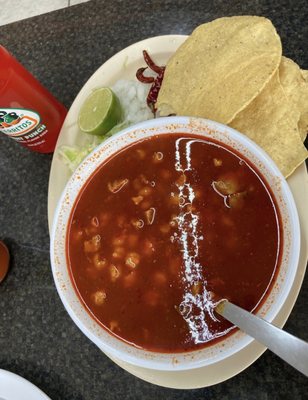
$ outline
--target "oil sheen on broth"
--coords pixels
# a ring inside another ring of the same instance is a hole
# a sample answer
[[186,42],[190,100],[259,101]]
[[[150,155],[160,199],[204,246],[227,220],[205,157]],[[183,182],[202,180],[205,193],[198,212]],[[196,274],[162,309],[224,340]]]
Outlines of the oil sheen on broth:
[[224,145],[214,141],[187,134],[166,134],[145,139],[123,150],[105,162],[86,184],[74,207],[71,217],[68,237],[67,256],[74,285],[87,310],[103,327],[122,339],[134,345],[151,351],[180,352],[201,348],[231,333],[233,326],[213,312],[216,303],[223,297],[250,311],[256,309],[264,299],[278,268],[281,243],[281,225],[275,201],[264,181],[245,159]]

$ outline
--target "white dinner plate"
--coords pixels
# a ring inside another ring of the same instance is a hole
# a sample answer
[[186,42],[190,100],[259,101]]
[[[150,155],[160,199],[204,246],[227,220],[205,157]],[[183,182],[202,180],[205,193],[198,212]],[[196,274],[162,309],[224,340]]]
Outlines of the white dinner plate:
[[50,400],[50,398],[34,385],[25,379],[11,372],[1,369],[0,370],[0,400],[19,400],[23,399],[32,400]]
[[[70,172],[59,157],[59,150],[62,145],[82,144],[86,139],[86,135],[80,132],[77,125],[77,118],[80,107],[88,95],[93,89],[104,86],[112,86],[118,79],[133,79],[138,68],[145,65],[142,55],[142,50],[147,50],[157,64],[164,65],[177,48],[183,43],[187,36],[179,35],[166,35],[147,39],[130,46],[115,55],[106,62],[90,77],[77,96],[68,113],[59,136],[52,162],[49,181],[48,202],[48,212],[49,232],[51,230],[55,208],[62,192],[70,176]],[[213,385],[228,379],[242,371],[250,365],[265,351],[265,347],[255,341],[236,354],[218,363],[190,371],[164,372],[137,367],[113,358],[108,355],[116,363],[130,373],[146,381],[166,387],[186,389],[203,387]],[[308,176],[304,162],[292,175],[287,181],[292,191],[297,207],[301,226],[301,248],[300,259],[296,277],[288,298],[274,322],[277,326],[282,327],[286,321],[293,307],[299,292],[305,272],[308,255],[308,210],[306,205],[308,198]]]

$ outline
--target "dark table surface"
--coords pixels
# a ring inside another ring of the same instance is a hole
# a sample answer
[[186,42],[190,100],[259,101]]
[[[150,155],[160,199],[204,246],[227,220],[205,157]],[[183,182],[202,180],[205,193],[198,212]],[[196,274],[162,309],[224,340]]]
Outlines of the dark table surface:
[[[235,377],[221,384],[209,388],[187,391],[161,388],[139,380],[114,364],[78,330],[64,309],[56,291],[52,277],[49,256],[49,236],[47,224],[47,194],[49,173],[52,156],[32,153],[1,134],[0,139],[0,236],[9,247],[12,256],[11,269],[7,278],[0,286],[0,367],[21,375],[42,389],[51,399],[84,400],[107,399],[263,399],[308,399],[308,380],[268,351],[250,367]],[[282,38],[284,54],[292,58],[303,68],[308,69],[308,5],[306,0],[290,1],[221,1],[184,0],[180,1],[116,1],[94,1],[8,25],[0,28],[0,43],[7,47],[59,100],[69,107],[79,90],[95,70],[111,56],[128,45],[148,37],[166,34],[189,34],[197,25],[218,17],[242,14],[264,15],[272,20]],[[306,278],[293,311],[284,328],[308,341],[308,279]]]

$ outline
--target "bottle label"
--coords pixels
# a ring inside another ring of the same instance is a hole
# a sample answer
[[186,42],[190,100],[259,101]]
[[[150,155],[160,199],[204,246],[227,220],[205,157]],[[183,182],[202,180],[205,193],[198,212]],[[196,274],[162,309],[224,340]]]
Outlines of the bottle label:
[[[45,125],[41,123],[41,119],[39,114],[32,110],[25,109],[5,108],[0,108],[0,131],[15,140],[22,143],[27,142],[35,142],[47,133],[47,129]],[[33,143],[34,147],[37,143]]]

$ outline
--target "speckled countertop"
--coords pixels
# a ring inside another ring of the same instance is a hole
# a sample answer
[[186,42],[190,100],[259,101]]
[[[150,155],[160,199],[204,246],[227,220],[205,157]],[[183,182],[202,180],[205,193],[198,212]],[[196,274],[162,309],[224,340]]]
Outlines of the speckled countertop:
[[[146,383],[124,371],[113,363],[78,330],[65,311],[55,289],[51,273],[49,257],[49,237],[47,223],[47,195],[49,171],[52,156],[32,153],[1,134],[0,139],[0,236],[10,248],[12,259],[11,270],[7,278],[0,286],[0,367],[16,373],[30,380],[54,400],[143,399],[260,399],[307,399],[308,380],[268,351],[249,368],[230,380],[213,387],[189,391],[166,389]],[[198,24],[218,17],[245,14],[263,15],[271,18],[281,36],[285,55],[290,56],[304,68],[308,70],[308,6],[306,1],[220,1],[168,1],[107,1],[94,1],[9,25],[0,28],[0,43],[7,47],[57,98],[69,107],[77,93],[88,78],[101,64],[118,51],[135,42],[148,37],[166,34],[188,34]],[[308,279],[306,278],[294,309],[285,327],[290,332],[308,340]]]

